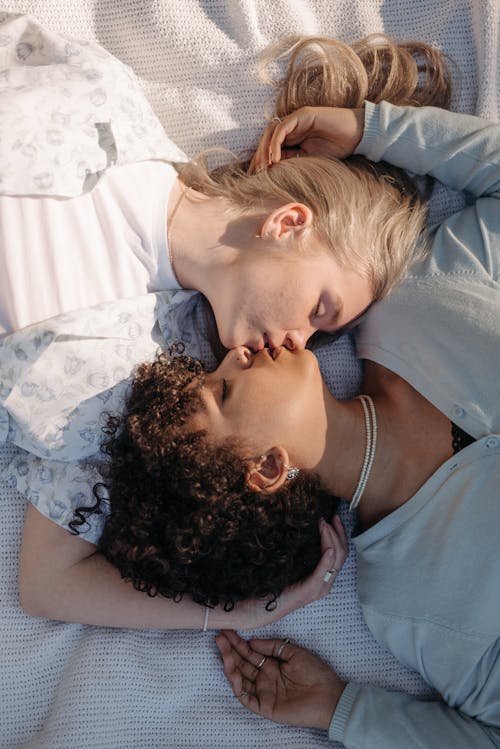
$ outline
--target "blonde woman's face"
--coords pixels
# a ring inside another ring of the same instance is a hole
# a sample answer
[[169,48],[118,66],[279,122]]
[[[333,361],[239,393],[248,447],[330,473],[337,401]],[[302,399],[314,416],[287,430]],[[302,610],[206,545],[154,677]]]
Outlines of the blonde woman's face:
[[329,252],[299,254],[298,250],[290,253],[272,250],[268,252],[243,252],[234,265],[229,282],[221,289],[215,300],[210,300],[215,315],[220,338],[226,348],[244,345],[256,352],[267,345],[272,348],[282,345],[292,350],[303,349],[311,335],[317,331],[334,332],[341,329],[362,313],[372,303],[372,294],[368,280],[354,272],[340,267]]

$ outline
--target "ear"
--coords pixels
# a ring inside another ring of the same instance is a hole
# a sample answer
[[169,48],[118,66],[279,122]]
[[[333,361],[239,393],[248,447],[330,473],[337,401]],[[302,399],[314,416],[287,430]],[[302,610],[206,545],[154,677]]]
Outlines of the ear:
[[287,478],[288,466],[288,454],[286,450],[280,447],[273,447],[264,455],[252,462],[247,475],[247,486],[254,491],[267,494],[272,494],[282,487]]
[[310,227],[313,222],[313,214],[310,208],[304,204],[300,203],[289,203],[273,210],[265,220],[261,228],[260,234],[261,238],[276,239],[290,238],[292,236],[300,234],[303,230]]

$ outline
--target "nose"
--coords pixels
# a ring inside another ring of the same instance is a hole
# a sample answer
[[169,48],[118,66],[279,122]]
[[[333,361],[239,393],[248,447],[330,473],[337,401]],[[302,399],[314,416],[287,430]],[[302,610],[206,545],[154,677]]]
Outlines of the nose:
[[253,355],[251,349],[246,346],[238,346],[230,351],[234,364],[241,368],[245,369],[251,366]]
[[280,345],[285,347],[291,351],[305,349],[308,338],[307,333],[300,331],[297,330],[293,331],[286,332],[284,336]]

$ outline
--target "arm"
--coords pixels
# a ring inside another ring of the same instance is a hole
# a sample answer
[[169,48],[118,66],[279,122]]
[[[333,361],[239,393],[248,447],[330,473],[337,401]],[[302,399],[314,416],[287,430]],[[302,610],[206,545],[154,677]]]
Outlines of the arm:
[[[423,701],[410,696],[367,685],[345,684],[326,663],[308,651],[292,644],[282,645],[286,641],[254,639],[246,642],[234,632],[225,632],[217,637],[217,644],[223,657],[224,671],[236,697],[251,711],[280,723],[329,730],[329,738],[342,743],[348,749],[370,749],[377,746],[386,749],[465,749],[490,749],[500,746],[500,721],[498,693],[480,697],[495,725],[487,725],[448,706],[442,701]],[[265,662],[258,668],[263,656],[267,656]]]
[[354,109],[323,107],[304,107],[295,111],[278,123],[272,123],[264,132],[251,163],[253,169],[265,168],[285,158],[287,148],[293,148],[293,154],[314,155],[344,159],[355,152],[377,162],[383,160],[419,175],[431,175],[453,189],[469,191],[477,197],[489,195],[500,197],[500,125],[474,116],[454,113],[434,107],[399,107],[384,101],[377,105],[366,101],[364,109]]
[[490,749],[500,746],[500,723],[488,725],[449,706],[441,701],[425,701],[403,694],[368,685],[348,684],[338,702],[329,730],[329,738],[343,743],[346,748],[369,746],[382,746],[386,749],[433,749],[437,747],[441,749]]
[[[102,626],[147,629],[202,629],[206,609],[187,598],[178,603],[159,596],[152,598],[134,589],[132,585],[121,578],[119,573],[98,551],[95,545],[73,535],[28,505],[22,540],[19,581],[20,602],[25,611],[33,616]],[[338,569],[347,556],[340,539],[331,526],[325,523],[320,531],[324,553],[317,568],[308,580],[283,592],[276,609],[269,612],[265,610],[265,602],[244,602],[236,605],[232,612],[226,612],[220,607],[210,611],[209,628],[235,627],[250,629],[273,622],[300,606],[304,605],[328,593],[334,581],[324,582],[323,576],[335,564]]]
[[426,174],[436,178],[450,188],[466,191],[476,199],[473,204],[454,214],[438,225],[431,236],[432,257],[424,265],[425,272],[438,273],[478,273],[499,281],[500,274],[500,125],[471,116],[453,113],[430,107],[416,108],[396,107],[384,102],[380,105],[366,104],[364,135],[356,151],[375,161],[383,159],[418,175]]
[[500,125],[471,115],[459,114],[432,107],[398,107],[385,102],[378,105],[366,102],[363,138],[354,151],[374,161],[384,160],[419,175],[431,175],[452,189],[468,191],[476,197],[493,196],[500,199]]
[[281,149],[291,146],[303,154],[345,158],[354,152],[374,161],[384,160],[416,174],[433,176],[450,188],[467,191],[476,198],[475,204],[457,213],[442,223],[432,238],[432,256],[441,272],[458,272],[453,262],[459,252],[465,252],[467,265],[481,265],[491,277],[498,280],[500,273],[499,237],[500,233],[500,125],[473,116],[453,113],[433,107],[398,107],[385,102],[378,105],[366,102],[364,111],[324,107],[305,107],[289,115],[279,123],[270,125],[262,137],[251,165],[254,169],[265,168],[285,156]]

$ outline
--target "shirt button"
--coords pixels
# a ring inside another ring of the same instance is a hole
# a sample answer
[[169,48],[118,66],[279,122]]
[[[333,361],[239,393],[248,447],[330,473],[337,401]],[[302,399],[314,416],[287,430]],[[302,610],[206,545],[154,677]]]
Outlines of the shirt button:
[[460,406],[456,404],[453,408],[453,416],[457,418],[463,418],[465,414],[465,410]]
[[498,439],[494,437],[490,437],[486,440],[485,444],[487,448],[492,449],[498,446]]

